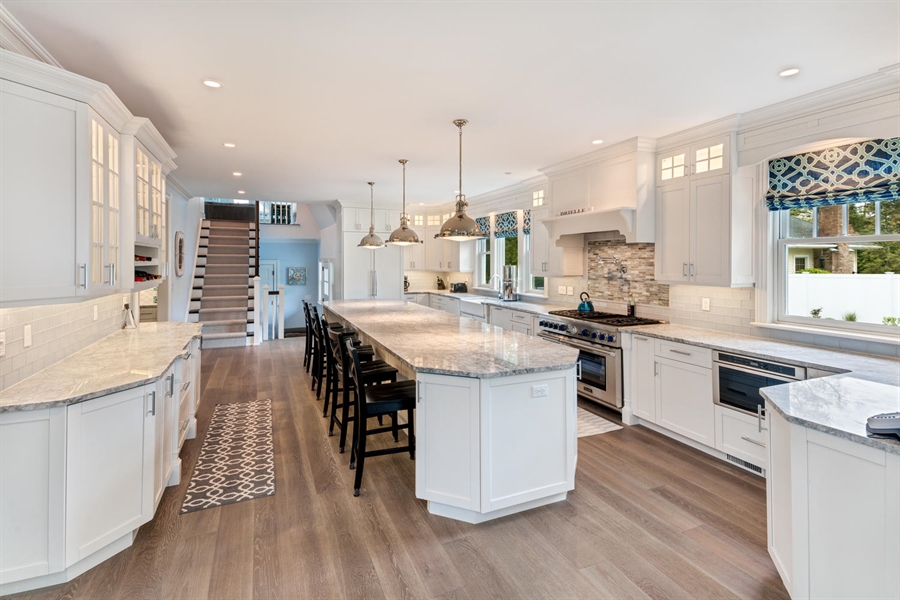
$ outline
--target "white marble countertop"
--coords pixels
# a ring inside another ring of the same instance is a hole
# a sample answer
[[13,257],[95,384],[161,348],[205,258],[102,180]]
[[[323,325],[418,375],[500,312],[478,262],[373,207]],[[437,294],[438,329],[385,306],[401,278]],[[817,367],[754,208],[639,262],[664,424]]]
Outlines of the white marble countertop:
[[158,380],[173,363],[177,357],[186,355],[191,339],[200,336],[201,324],[172,322],[144,323],[136,329],[119,331],[34,374],[0,393],[0,412],[28,410],[77,403],[116,392],[141,386]]
[[869,446],[883,449],[895,454],[900,454],[900,440],[876,438],[869,437],[866,432],[866,419],[876,414],[900,411],[900,387],[857,378],[850,376],[840,375],[763,388],[760,392],[784,418],[790,422]]
[[474,302],[478,302],[530,313],[537,315],[547,315],[551,311],[573,309],[578,303],[574,302],[573,306],[569,306],[522,301],[502,301],[494,295],[488,295],[473,293],[454,293],[447,290],[409,290],[404,293],[411,294],[424,294],[422,293],[445,295],[453,297],[463,301]]
[[404,301],[383,301],[360,300],[325,302],[325,307],[365,335],[373,342],[417,372],[476,378],[488,378],[571,368],[575,366],[579,354],[576,349],[548,342],[542,339],[484,324],[469,318],[456,316]]
[[867,418],[879,413],[900,411],[900,361],[886,357],[853,353],[672,324],[661,324],[624,328],[634,333],[651,337],[690,344],[717,350],[833,372],[830,376],[764,388],[762,395],[771,402],[776,410],[790,422],[900,454],[900,441],[866,437],[865,426]]

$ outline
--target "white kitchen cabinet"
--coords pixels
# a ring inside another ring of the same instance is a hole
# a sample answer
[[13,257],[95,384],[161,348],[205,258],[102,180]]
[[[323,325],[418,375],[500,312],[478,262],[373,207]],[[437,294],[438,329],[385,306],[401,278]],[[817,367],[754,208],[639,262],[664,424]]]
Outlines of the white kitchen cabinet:
[[441,239],[437,239],[434,237],[440,230],[439,224],[437,227],[425,228],[424,248],[425,256],[424,260],[425,270],[432,271],[439,271],[443,270],[445,240]]
[[715,419],[716,449],[724,453],[741,459],[766,470],[766,420],[744,412],[717,405],[714,408]]
[[517,322],[512,322],[510,329],[513,331],[527,335],[532,335],[532,328],[530,324],[525,324]]
[[503,329],[511,329],[512,327],[511,310],[500,306],[492,305],[489,308],[489,321],[491,325],[499,327]]
[[173,464],[172,447],[176,444],[178,412],[180,408],[176,392],[176,381],[175,364],[170,368],[155,385],[155,393],[157,401],[154,429],[154,466],[153,487],[154,509],[158,506],[169,480]]
[[633,378],[632,409],[634,416],[656,423],[656,387],[657,369],[654,340],[650,338],[633,334],[631,350],[632,354],[632,360],[631,364],[635,374]]
[[342,230],[345,232],[367,232],[370,224],[370,209],[344,206],[341,208]]
[[439,310],[455,315],[460,315],[459,306],[459,300],[460,299],[444,295],[436,294],[430,294],[430,307]]
[[[392,209],[375,209],[375,216],[374,225],[377,232],[381,232],[389,234],[400,227],[400,221],[401,211]],[[388,236],[384,236],[385,241]]]
[[425,253],[425,243],[419,243],[402,247],[404,264],[404,270],[409,271],[426,270]]
[[657,154],[657,174],[655,279],[661,283],[729,286],[744,286],[753,284],[751,248],[752,214],[755,181],[750,171],[731,178],[730,137],[723,137]]
[[392,245],[377,249],[358,248],[359,239],[354,234],[344,236],[342,260],[343,300],[375,298],[399,300],[403,294],[402,255],[400,247]]
[[709,447],[715,447],[715,427],[712,379],[712,369],[663,357],[657,356],[656,395],[656,424]]
[[531,275],[539,277],[557,277],[582,276],[584,271],[584,248],[583,244],[579,247],[558,247],[553,244],[546,227],[540,221],[550,217],[550,208],[532,209],[532,225],[529,237],[531,260]]
[[425,306],[430,306],[430,299],[432,295],[423,293],[418,295],[416,301],[418,305]]
[[120,271],[120,173],[119,134],[104,120],[92,110],[90,120],[91,140],[90,144],[91,176],[91,249],[89,285],[91,294],[103,294],[110,293],[119,287]]
[[[71,298],[87,295],[91,279],[91,225],[90,132],[89,109],[86,104],[9,81],[0,80],[0,195],[0,272],[2,276],[0,303]],[[41,235],[33,235],[39,224]]]
[[57,406],[51,408],[0,413],[0,490],[15,492],[4,494],[4,502],[0,511],[0,585],[46,575],[62,570],[65,565],[65,518],[66,450],[65,446],[66,406]]
[[154,384],[67,406],[66,563],[67,567],[127,535],[152,518],[154,510],[155,434],[158,413],[163,407],[163,399],[157,396]]
[[893,599],[900,597],[900,455],[789,422],[767,401],[768,430],[767,515],[769,553],[792,598]]
[[443,258],[440,268],[445,271],[461,272],[470,273],[474,271],[475,259],[475,247],[476,243],[474,240],[462,242],[458,242],[446,240],[442,240],[443,244]]

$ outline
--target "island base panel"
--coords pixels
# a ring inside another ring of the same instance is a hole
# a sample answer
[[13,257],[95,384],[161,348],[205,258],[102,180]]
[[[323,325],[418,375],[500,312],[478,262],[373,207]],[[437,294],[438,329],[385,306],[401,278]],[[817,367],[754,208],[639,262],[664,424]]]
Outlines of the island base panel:
[[524,503],[484,513],[430,501],[427,502],[428,512],[434,515],[474,524],[481,523],[531,509],[565,500],[568,492],[563,492],[554,495],[529,501]]

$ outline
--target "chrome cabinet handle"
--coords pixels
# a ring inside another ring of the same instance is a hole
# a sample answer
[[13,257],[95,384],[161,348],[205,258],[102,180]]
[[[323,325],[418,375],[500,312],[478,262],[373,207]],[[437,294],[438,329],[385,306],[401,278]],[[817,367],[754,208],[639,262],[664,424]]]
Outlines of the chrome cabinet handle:
[[674,349],[669,349],[670,352],[678,354],[687,356],[691,356],[693,354],[690,352],[682,351]]
[[647,337],[639,336],[635,335],[634,338],[635,339],[637,340],[648,341],[648,339]]
[[111,285],[114,286],[117,284],[117,264],[115,263],[111,263],[110,268],[111,266]]
[[658,361],[654,361],[654,376],[658,376],[658,369],[659,365]]
[[167,397],[172,397],[174,393],[174,374],[166,377],[167,386],[167,390],[165,393]]
[[683,277],[685,277],[686,278],[688,276],[687,271],[687,263],[683,263]]
[[693,274],[694,268],[694,267],[693,263],[690,263],[689,266],[689,275],[692,279],[694,276],[694,272]]
[[757,406],[758,427],[758,431],[760,434],[763,430],[767,430],[767,428],[762,427],[762,416],[763,408],[762,404]]
[[155,416],[156,412],[156,393],[157,392],[154,391],[150,392],[151,402],[151,407],[149,411],[148,410],[148,414]]
[[765,448],[766,444],[757,440],[752,439],[745,436],[743,436],[740,438],[748,442],[759,446]]
[[576,377],[579,381],[580,380],[582,379],[582,364],[580,360],[576,362]]
[[88,284],[87,269],[87,264],[85,263],[78,265],[82,272],[82,281],[81,288],[87,289]]

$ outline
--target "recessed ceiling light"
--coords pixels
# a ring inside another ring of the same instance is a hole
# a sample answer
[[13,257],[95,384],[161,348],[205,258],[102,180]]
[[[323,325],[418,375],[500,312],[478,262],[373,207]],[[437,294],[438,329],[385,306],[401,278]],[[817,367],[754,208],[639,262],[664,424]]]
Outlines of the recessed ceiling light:
[[425,204],[424,202],[420,202],[419,204],[420,206],[424,206]]
[[245,191],[243,190],[238,190],[237,194],[245,194]]
[[797,74],[801,71],[800,70],[799,68],[790,68],[780,71],[778,76],[785,77],[789,77]]
[[236,145],[233,143],[223,143],[223,146],[227,148],[235,148]]
[[242,176],[242,173],[240,172],[233,172],[232,175],[236,177],[238,177]]
[[592,140],[592,144],[597,145],[604,143],[602,139]]
[[222,83],[216,80],[208,79],[203,80],[204,85],[211,88],[219,88],[224,87]]
[[504,172],[505,175],[510,175],[513,173],[511,172]]

